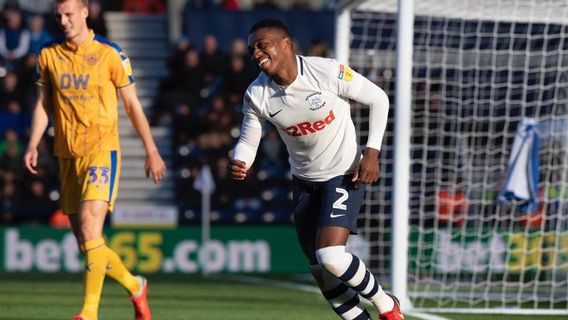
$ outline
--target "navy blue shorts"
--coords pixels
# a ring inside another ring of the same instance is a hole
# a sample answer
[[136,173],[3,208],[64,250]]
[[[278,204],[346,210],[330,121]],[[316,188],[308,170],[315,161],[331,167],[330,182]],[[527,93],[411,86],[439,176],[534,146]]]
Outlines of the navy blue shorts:
[[365,192],[364,185],[361,185],[356,189],[351,181],[353,175],[346,175],[336,177],[324,182],[309,182],[296,177],[293,178],[293,197],[295,205],[294,215],[296,231],[301,244],[316,237],[318,228],[328,226],[344,227],[350,230],[351,234],[357,234],[357,220]]

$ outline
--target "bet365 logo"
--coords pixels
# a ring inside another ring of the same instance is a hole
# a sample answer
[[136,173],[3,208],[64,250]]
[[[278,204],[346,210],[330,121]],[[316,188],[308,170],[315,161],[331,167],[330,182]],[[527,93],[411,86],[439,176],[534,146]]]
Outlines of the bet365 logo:
[[60,80],[60,86],[59,84],[60,89],[65,90],[70,89],[72,85],[73,85],[76,90],[79,90],[80,88],[85,89],[87,88],[90,76],[89,74],[85,75],[81,74],[77,75],[78,74],[66,74],[66,73],[61,75]]

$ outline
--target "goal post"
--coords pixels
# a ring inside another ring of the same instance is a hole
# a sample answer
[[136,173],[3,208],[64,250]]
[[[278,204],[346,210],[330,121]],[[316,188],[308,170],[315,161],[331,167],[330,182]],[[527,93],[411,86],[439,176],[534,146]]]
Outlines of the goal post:
[[[384,285],[417,311],[484,313],[549,314],[568,315],[568,21],[568,2],[563,0],[432,0],[410,1],[383,0],[379,1],[339,1],[336,31],[336,56],[386,90],[391,100],[389,123],[381,152],[379,183],[368,188],[358,228],[370,247],[368,265]],[[540,141],[536,151],[540,164],[537,168],[537,209],[527,212],[520,201],[501,201],[497,198],[506,181],[516,133],[526,119],[537,123]],[[361,143],[365,143],[368,130],[368,109],[356,106],[353,112]]]

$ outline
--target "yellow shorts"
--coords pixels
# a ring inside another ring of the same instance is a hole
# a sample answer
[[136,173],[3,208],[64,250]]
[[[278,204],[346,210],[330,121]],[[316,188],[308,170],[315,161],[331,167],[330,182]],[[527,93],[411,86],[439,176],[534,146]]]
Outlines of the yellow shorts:
[[117,196],[121,164],[121,158],[120,151],[113,150],[92,154],[84,157],[73,159],[59,158],[61,197],[60,203],[62,209],[65,214],[74,214],[78,213],[81,202],[88,200],[100,200],[107,201],[109,205],[109,212],[112,212],[113,206]]

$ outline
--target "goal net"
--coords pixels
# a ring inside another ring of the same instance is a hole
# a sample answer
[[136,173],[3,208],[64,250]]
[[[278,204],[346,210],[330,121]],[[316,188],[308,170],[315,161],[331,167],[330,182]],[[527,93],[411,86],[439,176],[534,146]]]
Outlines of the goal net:
[[[568,4],[566,0],[416,0],[414,7],[414,23],[411,120],[410,165],[408,198],[410,204],[407,295],[416,310],[480,312],[568,314]],[[364,210],[360,220],[360,231],[370,247],[369,266],[388,287],[391,263],[398,253],[391,251],[393,191],[393,120],[397,113],[394,80],[396,76],[397,21],[397,0],[358,1],[350,10],[349,65],[384,88],[391,98],[390,119],[381,154],[381,174],[379,182],[368,189]],[[506,184],[510,159],[518,154],[513,148],[517,128],[527,119],[534,121],[540,142],[525,146],[535,148],[534,176],[537,182],[530,199],[537,202],[535,208],[526,208],[527,201],[499,201],[499,194]],[[354,111],[362,144],[366,141],[368,112],[366,107],[356,107]]]

